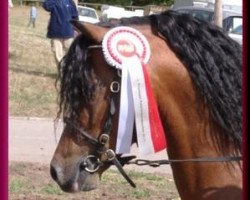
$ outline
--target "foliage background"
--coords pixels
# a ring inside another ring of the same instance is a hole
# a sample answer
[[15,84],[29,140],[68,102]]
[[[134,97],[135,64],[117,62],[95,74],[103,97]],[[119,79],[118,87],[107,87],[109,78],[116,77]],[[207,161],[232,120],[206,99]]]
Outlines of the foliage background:
[[137,6],[154,5],[165,5],[169,6],[173,4],[174,2],[174,0],[87,0],[89,1],[83,0],[78,1],[80,2],[97,3],[113,5],[117,5],[130,6]]

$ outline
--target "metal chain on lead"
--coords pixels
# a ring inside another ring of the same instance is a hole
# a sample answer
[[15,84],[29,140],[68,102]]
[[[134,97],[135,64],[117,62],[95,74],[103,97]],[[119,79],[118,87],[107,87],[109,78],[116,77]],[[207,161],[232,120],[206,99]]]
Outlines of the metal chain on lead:
[[183,159],[178,159],[160,160],[152,160],[138,159],[130,161],[129,161],[123,164],[135,164],[141,166],[148,165],[152,167],[158,167],[161,165],[169,164],[174,163],[192,162],[201,162],[199,163],[205,162],[203,163],[210,162],[225,162],[240,161],[242,160],[242,156],[229,156],[225,157],[203,157],[199,158]]

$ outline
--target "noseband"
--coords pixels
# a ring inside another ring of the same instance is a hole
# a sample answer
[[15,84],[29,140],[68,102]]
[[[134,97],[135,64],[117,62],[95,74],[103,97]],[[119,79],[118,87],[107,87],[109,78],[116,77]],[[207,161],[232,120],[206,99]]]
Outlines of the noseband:
[[[110,135],[112,128],[112,119],[114,114],[116,110],[114,100],[112,96],[110,99],[110,108],[107,119],[104,125],[103,132],[98,138],[95,138],[84,130],[79,123],[73,122],[68,118],[64,118],[64,122],[71,127],[76,131],[81,134],[88,143],[95,147],[93,155],[89,155],[84,158],[81,162],[80,167],[86,171],[90,173],[94,173],[98,171],[105,163],[115,165],[119,171],[132,187],[136,187],[135,183],[131,180],[124,170],[122,165],[129,164],[135,164],[140,166],[144,165],[148,165],[152,167],[157,167],[164,164],[180,163],[187,162],[224,162],[241,161],[243,157],[239,156],[212,157],[205,157],[185,159],[177,159],[159,160],[149,161],[151,160],[138,159],[131,161],[133,159],[137,156],[130,156],[122,157],[116,154],[112,149],[108,148],[109,144]],[[110,91],[114,94],[119,94],[120,88],[120,83],[117,81],[113,81],[110,86]],[[88,49],[99,49],[103,47],[100,45],[93,45],[88,47]],[[118,77],[121,77],[121,70],[117,70]],[[106,157],[106,160],[101,160],[102,155]]]

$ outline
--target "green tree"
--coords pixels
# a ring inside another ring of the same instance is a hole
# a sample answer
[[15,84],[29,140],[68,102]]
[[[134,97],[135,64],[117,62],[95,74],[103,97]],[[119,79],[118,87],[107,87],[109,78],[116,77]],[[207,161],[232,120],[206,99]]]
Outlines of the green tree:
[[173,4],[174,2],[174,0],[132,0],[133,4],[134,5],[138,6],[153,5],[168,5],[168,6]]
[[126,6],[130,5],[131,1],[132,0],[79,0],[79,2],[83,2],[94,3],[104,4],[113,5],[117,5]]
[[174,2],[174,0],[79,0],[79,2],[97,3],[103,4],[114,5],[128,6],[131,5],[138,6],[153,5],[151,4],[158,5],[168,5],[168,6],[173,4]]

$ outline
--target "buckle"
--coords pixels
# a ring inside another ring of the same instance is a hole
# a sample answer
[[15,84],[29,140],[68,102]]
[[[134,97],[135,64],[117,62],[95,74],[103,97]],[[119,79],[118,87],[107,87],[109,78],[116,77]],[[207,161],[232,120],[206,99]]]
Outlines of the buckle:
[[103,145],[105,145],[109,140],[109,135],[107,134],[101,134],[99,137],[99,142]]
[[113,81],[110,86],[110,88],[111,92],[116,93],[118,93],[120,90],[120,86],[119,82],[115,81]]
[[109,161],[111,161],[115,159],[116,155],[114,151],[112,149],[108,149],[105,153],[105,154],[107,157]]

